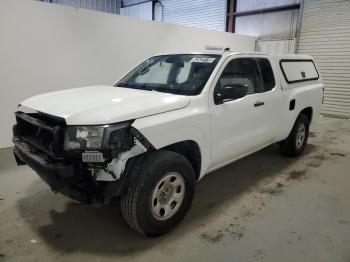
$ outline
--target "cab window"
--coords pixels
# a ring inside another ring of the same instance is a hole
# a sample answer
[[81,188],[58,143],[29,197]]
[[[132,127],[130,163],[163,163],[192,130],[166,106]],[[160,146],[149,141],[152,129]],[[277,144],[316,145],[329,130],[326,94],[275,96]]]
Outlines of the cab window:
[[261,90],[264,92],[272,90],[275,86],[275,80],[273,71],[270,63],[268,59],[264,58],[256,58],[256,61],[260,70],[262,86]]
[[251,58],[236,58],[231,61],[227,64],[220,77],[217,83],[214,94],[215,98],[215,103],[218,104],[228,101],[237,99],[252,94],[259,92],[259,73],[256,61]]

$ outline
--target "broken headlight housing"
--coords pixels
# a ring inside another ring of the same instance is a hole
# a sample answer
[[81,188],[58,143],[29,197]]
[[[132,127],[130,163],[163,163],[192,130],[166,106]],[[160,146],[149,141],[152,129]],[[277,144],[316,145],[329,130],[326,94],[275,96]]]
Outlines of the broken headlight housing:
[[128,150],[134,143],[133,137],[130,131],[130,125],[132,124],[133,120],[131,121],[126,121],[111,125],[97,126],[68,126],[66,130],[65,137],[64,148],[66,151],[73,150],[97,150],[108,149],[115,153],[122,151]]
[[64,149],[68,151],[69,150],[84,150],[89,149],[96,150],[101,149],[102,144],[105,130],[107,126],[68,126],[66,131],[65,138]]

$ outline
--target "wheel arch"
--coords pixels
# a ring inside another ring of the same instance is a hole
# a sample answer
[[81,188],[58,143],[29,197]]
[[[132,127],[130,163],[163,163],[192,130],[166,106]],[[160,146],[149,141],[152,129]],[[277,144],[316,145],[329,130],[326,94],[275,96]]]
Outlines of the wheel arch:
[[202,156],[201,151],[199,146],[195,141],[191,140],[184,140],[186,141],[182,141],[171,144],[158,149],[159,150],[166,150],[174,152],[183,155],[191,164],[195,172],[196,178],[196,180],[198,180],[200,176],[202,164]]
[[313,108],[311,107],[307,107],[303,109],[302,109],[299,114],[298,117],[301,114],[303,114],[307,116],[309,120],[310,124],[312,122],[313,116]]

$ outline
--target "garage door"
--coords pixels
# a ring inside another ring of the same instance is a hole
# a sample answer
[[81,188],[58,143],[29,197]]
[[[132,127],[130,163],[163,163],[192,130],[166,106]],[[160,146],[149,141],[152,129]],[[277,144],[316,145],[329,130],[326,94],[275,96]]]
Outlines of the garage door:
[[137,17],[140,18],[148,20],[152,20],[153,18],[152,9],[153,7],[152,2],[147,2],[143,3],[132,5],[122,8],[120,8],[120,15]]
[[325,114],[346,117],[350,117],[350,0],[305,0],[304,5],[300,35],[297,51],[298,53],[309,54],[313,56],[318,66],[326,87],[324,104],[322,107],[322,113]]
[[225,31],[226,23],[226,0],[194,0],[190,1],[176,0],[162,0],[163,8],[163,21],[187,26],[193,26],[208,29],[223,31]]

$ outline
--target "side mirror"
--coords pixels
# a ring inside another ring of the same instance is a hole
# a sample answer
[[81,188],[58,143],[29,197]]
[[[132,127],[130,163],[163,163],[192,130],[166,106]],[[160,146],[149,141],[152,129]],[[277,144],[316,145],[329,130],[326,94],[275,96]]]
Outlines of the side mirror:
[[245,85],[241,84],[233,84],[229,85],[225,85],[217,89],[215,95],[215,103],[217,104],[221,104],[225,102],[235,100],[243,97],[247,95],[248,91],[248,86],[246,83]]

